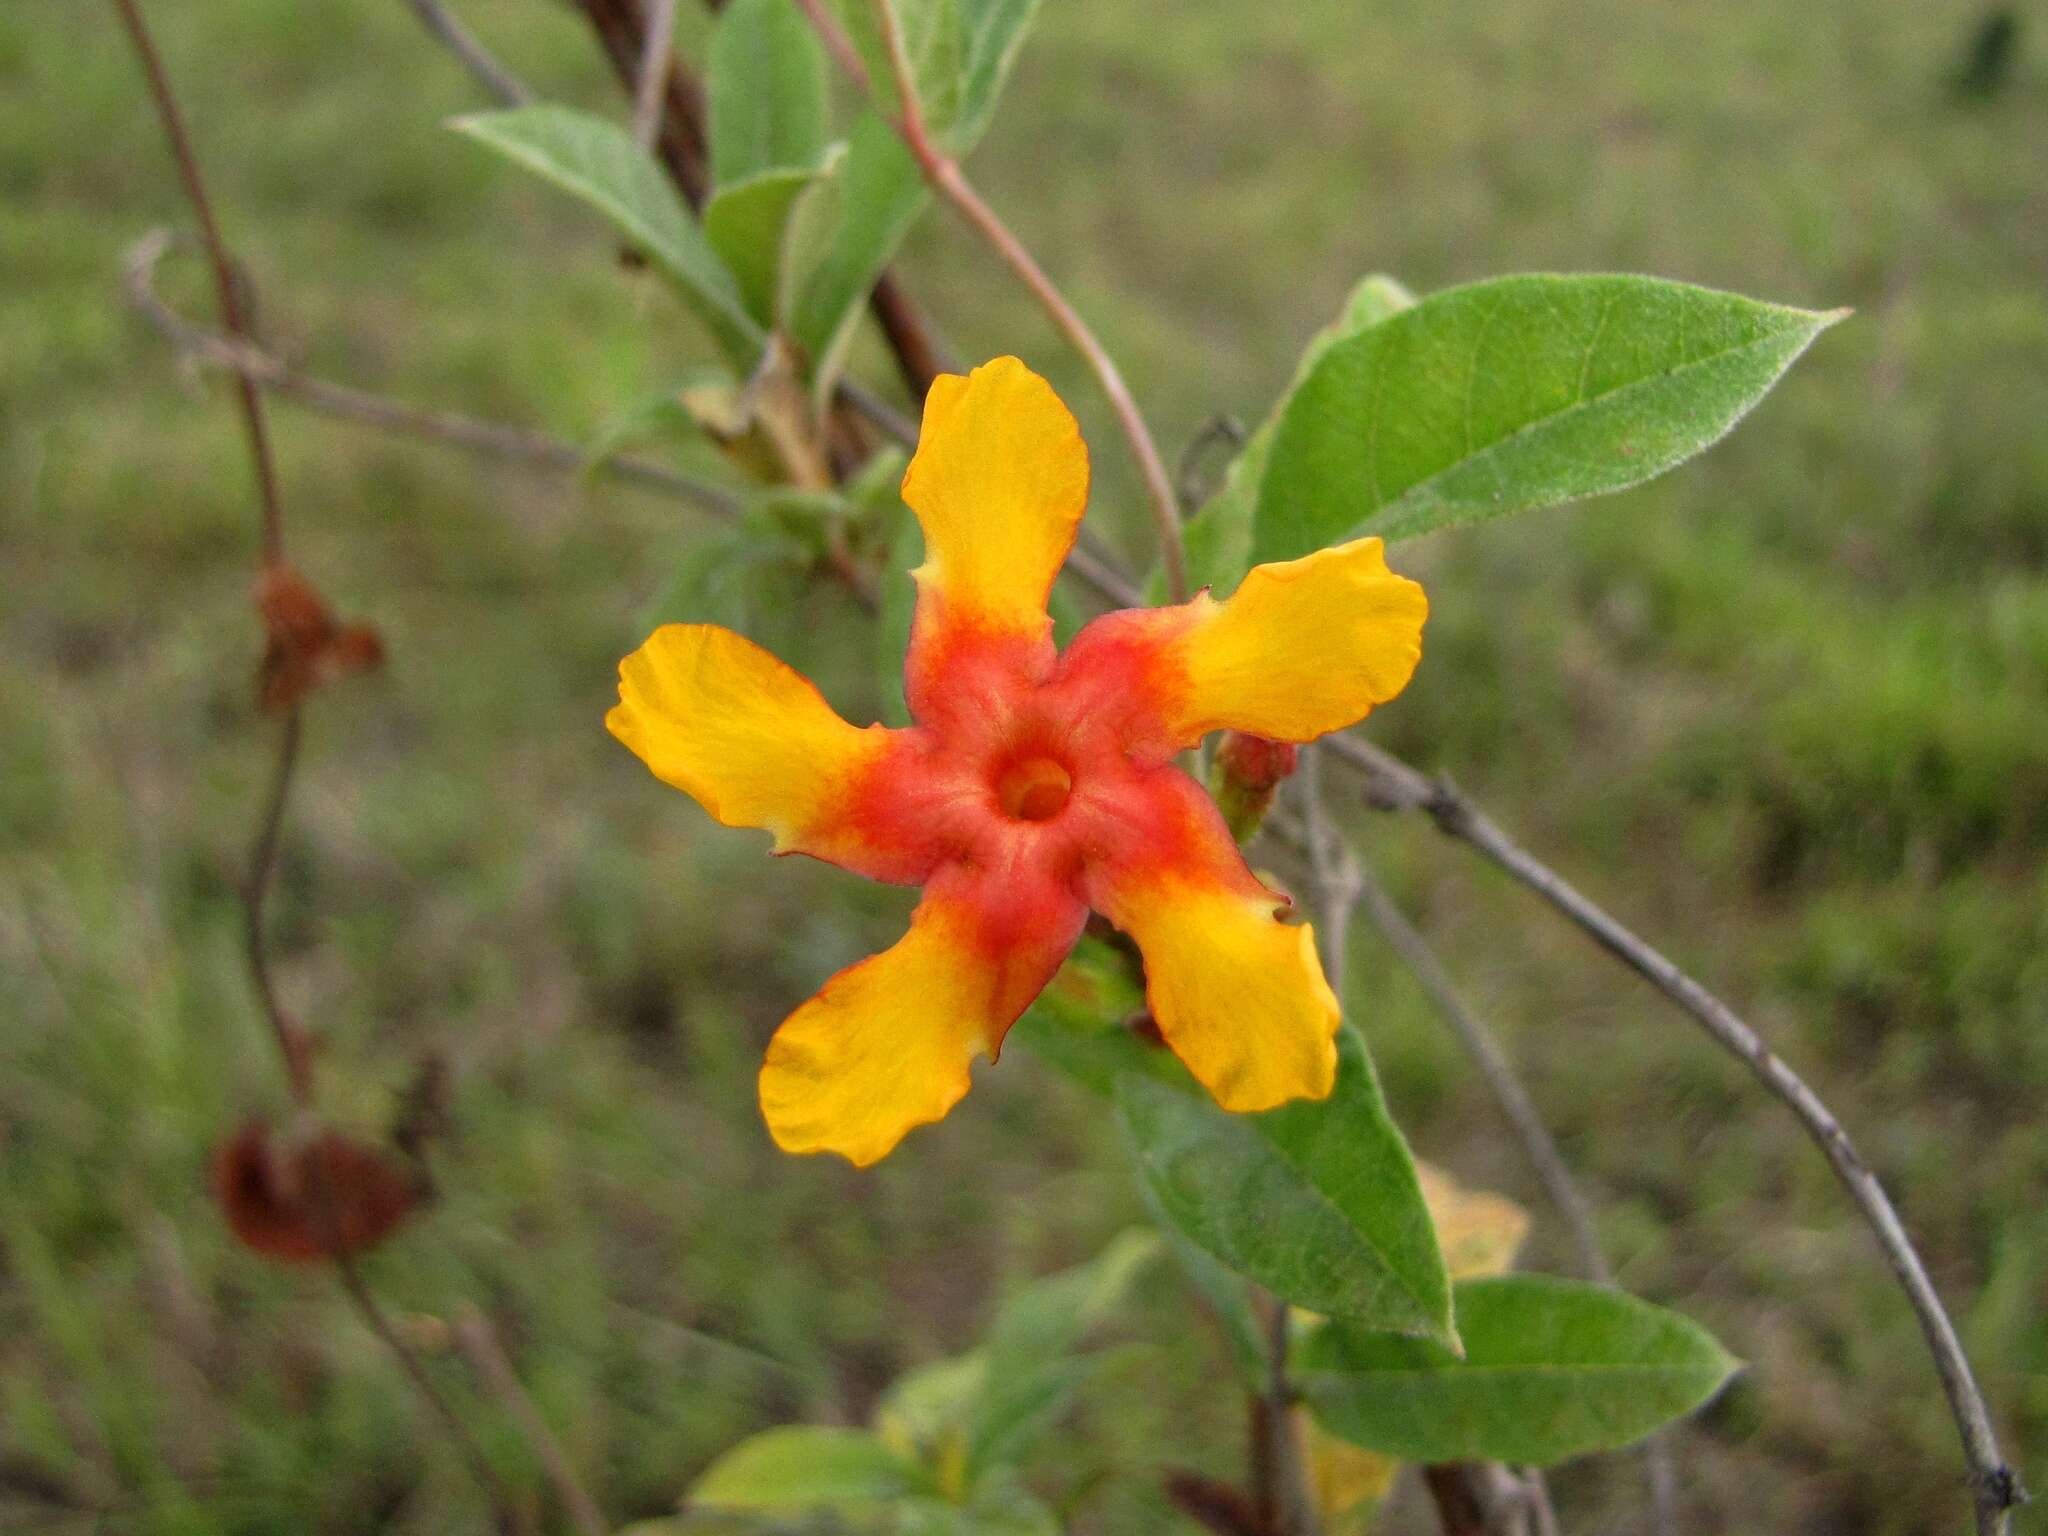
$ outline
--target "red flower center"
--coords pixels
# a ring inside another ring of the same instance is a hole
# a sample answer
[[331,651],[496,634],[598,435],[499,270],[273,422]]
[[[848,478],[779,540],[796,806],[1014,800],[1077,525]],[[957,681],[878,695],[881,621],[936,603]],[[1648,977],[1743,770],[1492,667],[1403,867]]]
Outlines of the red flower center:
[[1004,813],[1014,819],[1036,822],[1048,821],[1067,805],[1072,786],[1072,777],[1064,766],[1049,757],[1033,756],[1014,761],[1000,773],[997,783],[997,798]]

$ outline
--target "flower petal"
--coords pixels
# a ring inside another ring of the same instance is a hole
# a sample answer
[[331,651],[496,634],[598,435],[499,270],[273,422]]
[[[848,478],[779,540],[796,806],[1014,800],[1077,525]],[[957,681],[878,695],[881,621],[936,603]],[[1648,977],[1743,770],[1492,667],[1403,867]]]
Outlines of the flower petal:
[[1304,742],[1354,723],[1405,688],[1419,660],[1427,602],[1421,585],[1388,570],[1382,540],[1372,536],[1288,562],[1255,566],[1229,600],[1219,603],[1204,593],[1177,607],[1116,612],[1097,619],[1076,637],[1061,665],[1061,685],[1124,699],[1128,747],[1144,755],[1163,756],[1185,748],[1214,730],[1227,728],[1283,742]]
[[880,879],[916,884],[930,872],[934,851],[920,843],[912,817],[881,813],[885,803],[904,799],[905,780],[915,780],[919,755],[906,734],[875,726],[857,728],[840,718],[810,681],[755,643],[717,625],[664,625],[620,665],[620,701],[606,716],[606,726],[660,778],[691,795],[722,824],[770,830],[779,853],[802,852]]
[[926,721],[943,708],[938,679],[956,674],[961,650],[995,655],[1007,670],[1041,678],[1054,661],[1046,604],[1055,578],[1071,547],[1088,497],[1089,459],[1075,419],[1046,382],[1014,357],[1002,357],[963,375],[940,375],[928,393],[918,449],[906,472],[901,493],[924,529],[926,560],[914,574],[920,592],[906,673],[906,692],[914,716]]
[[1260,1111],[1297,1098],[1323,1099],[1334,1087],[1340,1006],[1324,976],[1309,925],[1283,925],[1274,914],[1288,903],[1252,876],[1212,801],[1178,769],[1154,768],[1145,836],[1093,862],[1086,882],[1090,904],[1136,940],[1145,960],[1148,1007],[1166,1042],[1226,1110]]
[[758,1084],[763,1115],[777,1144],[790,1153],[836,1151],[860,1167],[879,1161],[913,1127],[941,1119],[968,1090],[973,1057],[997,1052],[1005,1032],[1057,971],[1079,936],[1087,909],[1070,887],[1028,869],[978,870],[955,864],[932,879],[903,939],[888,950],[838,973],[780,1026],[768,1049]]

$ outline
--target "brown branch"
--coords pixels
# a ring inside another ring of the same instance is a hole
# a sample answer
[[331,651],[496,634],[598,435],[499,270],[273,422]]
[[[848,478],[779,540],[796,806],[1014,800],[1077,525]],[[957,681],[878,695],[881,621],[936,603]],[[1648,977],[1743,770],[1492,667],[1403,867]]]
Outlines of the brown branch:
[[275,1040],[294,1102],[302,1109],[310,1107],[313,1097],[311,1042],[281,1006],[271,973],[265,918],[268,891],[272,883],[285,812],[296,770],[302,734],[302,711],[296,699],[288,706],[280,732],[274,767],[241,892],[245,958],[258,1004]]
[[520,1381],[489,1320],[474,1307],[465,1308],[450,1325],[453,1336],[482,1385],[495,1398],[520,1433],[554,1487],[563,1508],[580,1536],[603,1536],[610,1528],[591,1495],[582,1484],[566,1451]]
[[1459,1463],[1427,1464],[1422,1470],[1423,1482],[1437,1510],[1442,1536],[1489,1536],[1489,1525],[1485,1511],[1471,1483],[1468,1465]]
[[596,462],[577,444],[538,431],[449,412],[424,409],[299,372],[260,347],[193,325],[166,305],[155,291],[155,270],[174,238],[162,229],[142,237],[125,257],[126,285],[131,302],[186,361],[231,372],[282,398],[328,416],[510,462],[562,473],[592,472],[685,501],[714,516],[737,517],[740,504],[735,494],[648,460],[617,454]]
[[1289,1306],[1277,1296],[1264,1297],[1268,1380],[1252,1412],[1256,1497],[1261,1514],[1274,1536],[1316,1536],[1318,1523],[1305,1446],[1294,1410],[1296,1395],[1289,1376],[1288,1361],[1291,1338]]
[[1697,1021],[1717,1043],[1748,1066],[1758,1081],[1786,1106],[1819,1146],[1870,1229],[1919,1321],[1963,1443],[1979,1536],[2002,1536],[2009,1528],[2009,1511],[2028,1499],[2018,1472],[2002,1458],[1990,1414],[1950,1318],[1891,1200],[1824,1101],[1728,1005],[1513,840],[1446,779],[1432,780],[1383,750],[1357,737],[1331,737],[1333,750],[1367,775],[1367,799],[1376,809],[1425,811],[1443,832],[1469,845],[1565,915],[1587,935]]
[[[695,76],[676,59],[665,67],[659,132],[654,144],[656,154],[692,208],[700,208],[711,192],[704,94]],[[647,27],[638,0],[573,0],[592,25],[620,83],[630,92],[637,89],[645,56]]]
[[[211,269],[224,328],[232,335],[249,342],[254,339],[234,264],[221,235],[180,109],[137,0],[113,0],[146,75],[160,120],[199,228]],[[252,382],[242,379],[237,388],[260,503],[262,550],[266,563],[278,563],[283,555],[282,510],[275,465],[260,395]]]
[[933,188],[954,205],[1026,287],[1095,374],[1141,473],[1160,548],[1169,594],[1175,602],[1185,600],[1189,590],[1178,504],[1172,480],[1140,411],[1113,358],[1028,250],[969,182],[956,159],[933,143],[923,118],[911,62],[890,0],[873,0],[894,75],[901,114],[895,125]]
[[406,0],[409,6],[426,29],[456,57],[489,94],[506,107],[522,107],[533,101],[533,94],[519,78],[497,60],[439,0]]

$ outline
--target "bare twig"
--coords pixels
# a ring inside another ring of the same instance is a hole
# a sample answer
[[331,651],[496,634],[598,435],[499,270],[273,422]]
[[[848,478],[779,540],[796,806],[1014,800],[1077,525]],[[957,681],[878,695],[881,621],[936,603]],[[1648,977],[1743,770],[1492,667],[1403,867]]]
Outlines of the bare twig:
[[[254,341],[234,263],[223,240],[176,97],[136,0],[113,0],[146,74],[164,132],[197,222],[213,275],[223,326],[229,334],[246,341]],[[261,399],[254,383],[244,377],[237,386],[260,503],[262,550],[266,564],[280,561],[283,551],[281,497]]]
[[1731,1008],[1670,960],[1520,846],[1446,780],[1433,780],[1381,749],[1357,737],[1335,737],[1330,742],[1337,754],[1367,773],[1367,798],[1377,809],[1425,811],[1445,833],[1466,843],[1560,911],[1596,942],[1696,1020],[1716,1042],[1747,1065],[1759,1081],[1790,1110],[1824,1154],[1869,1227],[1920,1322],[1963,1444],[1979,1536],[2000,1536],[2009,1529],[2009,1511],[2028,1499],[2018,1472],[2003,1459],[1987,1407],[1951,1321],[1889,1197],[1825,1102]]
[[1305,1448],[1294,1410],[1296,1396],[1287,1367],[1291,1335],[1289,1306],[1277,1296],[1264,1295],[1268,1376],[1262,1402],[1252,1416],[1255,1432],[1262,1442],[1254,1444],[1254,1465],[1261,1472],[1260,1506],[1275,1536],[1317,1536],[1318,1522]]
[[[895,125],[933,188],[953,204],[1021,281],[1094,372],[1141,472],[1159,543],[1170,596],[1177,602],[1189,595],[1178,504],[1170,476],[1132,394],[1110,354],[1028,250],[972,186],[956,160],[934,143],[927,131],[903,37],[889,0],[875,0],[875,7],[895,79],[901,114]],[[836,24],[822,29],[830,51],[842,58],[850,48]],[[807,8],[815,25],[825,13],[822,7]]]
[[193,325],[168,307],[154,289],[156,267],[174,239],[168,231],[157,230],[137,241],[125,260],[130,301],[187,360],[235,374],[280,397],[326,415],[495,458],[563,473],[593,472],[688,502],[713,516],[736,517],[740,503],[733,493],[644,459],[616,454],[596,463],[576,444],[541,432],[450,412],[426,410],[296,371],[277,357],[249,343]]
[[[263,804],[242,893],[245,945],[253,990],[274,1037],[294,1101],[303,1112],[311,1109],[313,1090],[309,1045],[282,1008],[270,971],[265,912],[290,791],[299,759],[301,712],[296,699],[286,708],[271,783]],[[233,260],[221,235],[173,89],[136,0],[113,0],[142,64],[213,271],[226,339],[253,350],[253,338]],[[314,1156],[314,1214],[345,1291],[362,1321],[389,1349],[446,1426],[479,1483],[509,1523],[516,1521],[515,1507],[479,1445],[405,1340],[393,1329],[363,1282],[336,1228],[324,1160]],[[281,567],[285,553],[282,503],[257,380],[237,370],[237,387],[258,491],[260,559],[265,572]]]
[[609,1527],[591,1495],[581,1482],[566,1451],[520,1381],[489,1320],[473,1307],[464,1309],[450,1324],[456,1341],[482,1385],[497,1400],[520,1433],[554,1487],[563,1509],[580,1536],[603,1536]]
[[672,42],[678,0],[650,0],[638,73],[634,89],[633,137],[643,149],[652,149],[659,133],[672,58]]
[[[355,1259],[338,1240],[328,1242],[343,1287],[364,1323],[398,1360],[405,1372],[457,1445],[473,1476],[489,1495],[497,1509],[501,1528],[514,1536],[529,1536],[533,1523],[527,1511],[504,1484],[464,1420],[426,1368],[415,1349],[393,1325],[363,1279]],[[323,1193],[321,1205],[328,1205]]]
[[1299,777],[1308,860],[1317,889],[1317,918],[1322,926],[1324,968],[1331,987],[1341,998],[1347,966],[1350,921],[1364,890],[1364,872],[1356,855],[1336,827],[1324,795],[1319,750],[1311,749],[1305,753]]
[[[1575,1180],[1554,1137],[1491,1029],[1470,1007],[1433,950],[1361,859],[1358,864],[1361,901],[1368,916],[1407,966],[1476,1067],[1523,1150],[1545,1193],[1564,1221],[1584,1274],[1599,1285],[1614,1285],[1614,1275],[1601,1246],[1592,1207]],[[1666,1536],[1676,1528],[1676,1480],[1670,1445],[1659,1435],[1644,1445],[1645,1472],[1650,1491],[1654,1529]]]
[[1491,1030],[1470,1008],[1431,947],[1400,910],[1368,868],[1360,866],[1361,893],[1364,910],[1410,970],[1474,1064],[1520,1144],[1546,1194],[1564,1220],[1585,1275],[1600,1284],[1612,1284],[1614,1276],[1601,1248],[1592,1208],[1571,1173],[1556,1142]]
[[302,1109],[309,1107],[313,1097],[310,1042],[283,1009],[271,975],[265,919],[267,897],[274,873],[284,815],[295,774],[302,733],[301,707],[295,699],[287,708],[280,731],[274,767],[241,892],[245,958],[258,1004],[275,1040],[294,1101]]
[[829,53],[862,96],[873,96],[873,85],[865,61],[826,0],[797,0],[797,4],[823,41]]
[[533,95],[520,79],[495,58],[440,0],[406,0],[409,6],[427,30],[453,54],[485,89],[505,107],[519,107],[531,103]]

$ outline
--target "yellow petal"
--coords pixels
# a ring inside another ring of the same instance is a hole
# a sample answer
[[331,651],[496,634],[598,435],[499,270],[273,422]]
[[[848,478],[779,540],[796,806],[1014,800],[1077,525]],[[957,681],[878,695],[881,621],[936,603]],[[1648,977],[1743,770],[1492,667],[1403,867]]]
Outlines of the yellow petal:
[[1089,875],[1089,903],[1135,940],[1144,956],[1149,1011],[1169,1046],[1226,1111],[1247,1112],[1268,1109],[1295,1098],[1326,1098],[1335,1082],[1340,1004],[1325,979],[1310,926],[1282,924],[1274,914],[1285,903],[1252,877],[1212,802],[1189,780],[1182,791],[1177,770],[1166,769],[1185,803],[1183,822],[1172,837],[1127,859],[1099,864]]
[[715,818],[726,825],[769,829],[780,852],[802,851],[891,879],[895,850],[876,847],[853,812],[863,775],[887,757],[894,734],[877,725],[858,729],[840,718],[810,681],[753,642],[719,626],[675,624],[662,627],[620,665],[620,702],[607,714],[606,726],[660,778],[694,797]]
[[1323,1431],[1306,1409],[1298,1407],[1291,1411],[1306,1456],[1317,1510],[1326,1525],[1338,1525],[1388,1495],[1399,1469],[1399,1463],[1390,1457],[1352,1445]]
[[1280,741],[1304,742],[1353,724],[1404,688],[1418,663],[1427,602],[1421,586],[1388,570],[1382,540],[1375,537],[1333,547],[1297,560],[1256,566],[1228,601],[1195,600],[1199,615],[1171,644],[1182,686],[1170,689],[1169,730],[1182,743],[1226,727]]
[[879,1161],[911,1128],[941,1119],[968,1090],[972,1058],[996,1051],[1007,1029],[1043,988],[1078,938],[1087,910],[1072,892],[1056,892],[1012,871],[990,880],[955,866],[930,883],[904,938],[888,950],[840,972],[782,1024],[770,1043],[758,1084],[763,1115],[777,1144],[790,1153],[838,1152],[860,1167]]
[[1531,1222],[1526,1211],[1507,1197],[1485,1191],[1469,1190],[1446,1171],[1418,1159],[1417,1172],[1423,1196],[1433,1222],[1451,1278],[1466,1279],[1503,1273],[1511,1268]]
[[902,494],[923,528],[927,561],[916,573],[920,593],[914,649],[942,643],[948,631],[968,630],[1050,643],[1046,599],[1072,543],[1087,500],[1089,459],[1074,418],[1046,381],[1013,357],[1002,357],[961,376],[940,375],[928,393],[919,444],[903,481]]

